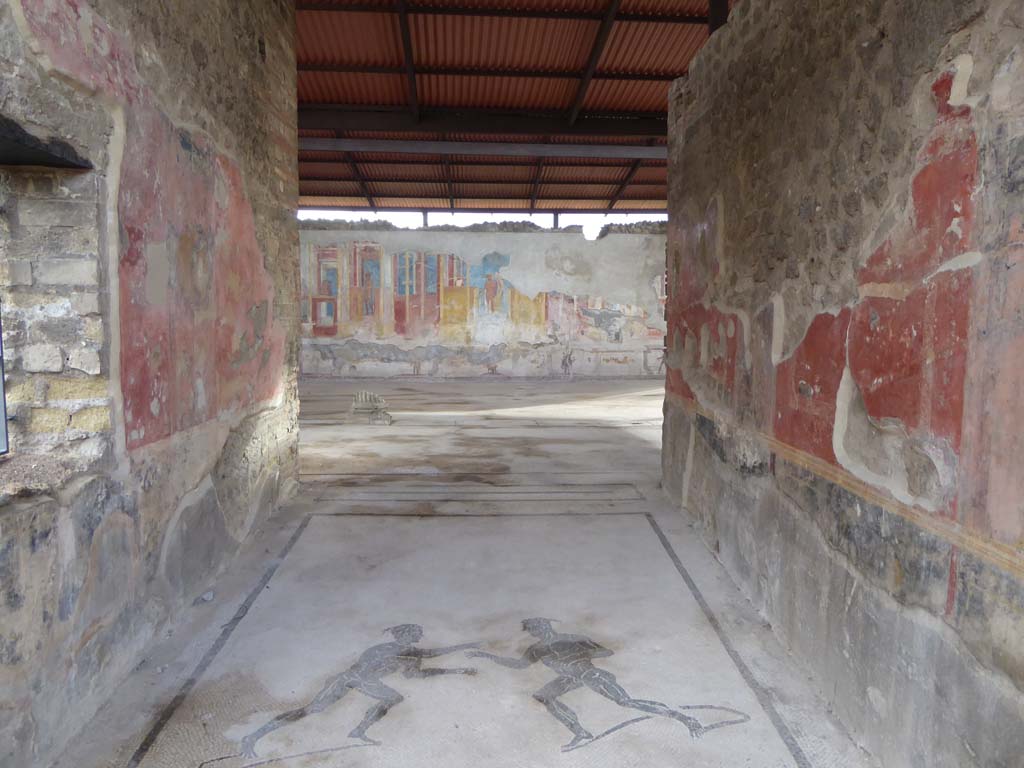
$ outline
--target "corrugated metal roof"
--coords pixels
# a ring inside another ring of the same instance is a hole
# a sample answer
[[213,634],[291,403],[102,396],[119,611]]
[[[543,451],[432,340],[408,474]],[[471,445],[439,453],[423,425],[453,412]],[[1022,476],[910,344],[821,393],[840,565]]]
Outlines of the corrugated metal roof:
[[709,0],[623,0],[620,7],[620,13],[636,13],[670,15],[668,14],[703,16],[707,15],[709,8]]
[[667,184],[667,168],[663,166],[658,167],[642,166],[637,171],[633,180],[640,182],[658,182],[663,184]]
[[670,82],[642,82],[615,80],[594,81],[588,90],[583,106],[584,110],[605,110],[625,112],[631,110],[646,112],[667,112],[668,98]]
[[401,106],[408,103],[408,90],[406,81],[402,76],[375,74],[345,74],[322,72],[298,72],[298,96],[301,104],[341,104],[367,106]]
[[456,208],[481,210],[506,209],[530,210],[530,202],[528,199],[482,198],[456,198]]
[[613,197],[617,190],[617,185],[578,184],[542,184],[540,188],[540,197],[547,198],[572,198],[575,194],[582,198],[595,198],[609,200]]
[[[304,195],[298,199],[301,208],[327,208],[364,211],[377,210],[448,211],[450,207],[449,199],[403,197],[375,199],[375,204],[372,209],[365,197],[340,197]],[[499,199],[455,198],[455,210],[487,212],[516,211],[530,210],[530,201],[526,199]],[[609,210],[607,201],[583,200],[539,200],[535,210],[556,211],[591,211],[600,212]],[[665,201],[619,201],[612,210],[619,212],[657,212],[664,209]]]
[[600,71],[679,75],[686,72],[690,62],[695,54],[708,38],[707,28],[703,26],[673,25],[633,22],[624,22],[614,25],[599,65]]
[[437,182],[445,180],[445,168],[442,164],[433,165],[374,163],[359,163],[359,169],[365,178],[381,180],[392,179],[411,179],[421,181],[433,181]]
[[[608,0],[407,0],[418,111],[442,113],[453,110],[493,110],[498,131],[504,112],[525,116],[567,117],[577,98]],[[667,181],[666,162],[645,161],[622,190],[634,162],[619,158],[554,158],[412,155],[401,152],[356,153],[299,151],[302,200],[334,205],[339,200],[366,207],[357,174],[367,181],[379,207],[448,208],[451,190],[460,209],[528,209],[533,192],[539,192],[537,206],[549,210],[600,210],[619,194],[615,209],[660,209]],[[299,130],[302,137],[608,145],[665,145],[664,135],[593,135],[568,131],[542,134],[416,131],[397,0],[317,0],[326,6],[359,6],[360,11],[302,11],[297,16],[300,105],[332,105],[369,110],[361,126],[375,120],[374,107],[409,115],[408,130],[368,131]],[[582,102],[582,117],[620,115],[637,119],[666,114],[670,77],[684,73],[709,36],[706,24],[620,20],[614,22]],[[706,18],[709,0],[623,0],[618,14]],[[548,18],[415,12],[425,8],[441,11],[455,7],[507,13],[586,14],[592,18]],[[446,73],[422,73],[424,69],[452,70]]]
[[604,210],[608,208],[608,201],[594,200],[544,200],[542,199],[537,201],[537,209],[542,210]]
[[612,209],[617,211],[626,210],[639,210],[664,211],[668,205],[666,200],[655,201],[653,200],[619,200]]
[[507,197],[512,198],[530,198],[532,184],[524,183],[455,183],[453,187],[456,197],[491,198]]
[[413,47],[417,66],[473,67],[485,71],[489,69],[581,69],[586,65],[587,51],[597,30],[597,22],[579,21],[560,22],[542,19],[526,19],[466,16],[413,15],[410,20]]
[[448,197],[447,184],[443,182],[409,182],[399,183],[375,181],[371,181],[367,183],[371,194],[375,197],[411,196],[421,198]]
[[575,93],[576,81],[565,79],[492,77],[488,76],[428,76],[417,76],[420,104],[425,107],[460,107],[508,109],[558,110]]
[[301,65],[324,65],[342,62],[355,65],[403,66],[404,60],[400,29],[397,15],[382,13],[357,13],[303,12],[296,15],[297,43],[296,57]]
[[[606,0],[459,0],[457,4],[461,7],[548,11],[600,13],[606,5]],[[438,7],[442,8],[454,4],[443,0],[418,0],[414,5],[421,6]]]
[[315,181],[301,180],[299,184],[300,195],[348,196],[354,196],[362,194],[358,183],[353,181]]
[[509,182],[530,183],[534,178],[536,171],[533,166],[525,165],[514,166],[492,165],[452,165],[451,170],[453,179],[462,182],[477,182],[481,183],[492,182]]

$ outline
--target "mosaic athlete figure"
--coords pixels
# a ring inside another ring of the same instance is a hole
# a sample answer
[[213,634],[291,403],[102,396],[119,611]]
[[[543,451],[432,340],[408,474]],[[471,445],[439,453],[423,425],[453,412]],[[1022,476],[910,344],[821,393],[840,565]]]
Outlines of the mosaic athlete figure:
[[329,679],[318,694],[306,705],[279,715],[244,738],[241,743],[242,755],[248,758],[256,757],[255,748],[257,742],[272,731],[326,709],[340,700],[352,689],[379,701],[367,711],[362,721],[349,734],[349,738],[360,739],[369,744],[380,744],[366,735],[367,729],[386,715],[389,710],[404,700],[402,695],[382,682],[382,678],[401,671],[406,678],[422,678],[453,674],[476,675],[475,668],[422,668],[422,660],[441,656],[461,650],[478,647],[479,643],[470,643],[434,649],[414,648],[424,634],[421,626],[413,624],[403,624],[384,630],[394,637],[393,641],[376,645],[366,650],[349,669]]
[[478,650],[469,651],[468,656],[488,659],[504,667],[515,669],[524,669],[539,661],[557,673],[558,677],[533,694],[534,699],[545,705],[549,712],[573,733],[573,739],[561,748],[568,751],[595,737],[580,723],[575,712],[558,698],[584,686],[622,707],[673,719],[685,724],[693,738],[699,737],[706,730],[697,720],[656,701],[631,698],[612,673],[594,666],[592,660],[611,656],[614,652],[605,648],[586,636],[558,633],[552,627],[551,620],[543,618],[530,618],[522,622],[522,629],[539,640],[525,650],[521,658],[509,658]]

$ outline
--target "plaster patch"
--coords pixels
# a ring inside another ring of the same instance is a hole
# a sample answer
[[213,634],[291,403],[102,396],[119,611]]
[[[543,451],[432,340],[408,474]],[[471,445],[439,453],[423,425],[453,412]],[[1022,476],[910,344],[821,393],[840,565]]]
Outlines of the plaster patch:
[[774,293],[771,299],[773,310],[772,323],[771,360],[773,365],[778,365],[784,358],[785,324],[786,324],[785,307],[785,301],[783,297],[780,293]]
[[844,369],[836,399],[833,439],[833,452],[839,465],[861,480],[871,485],[889,492],[895,499],[906,504],[918,506],[929,511],[936,511],[937,505],[930,499],[914,495],[910,492],[906,468],[895,455],[879,456],[879,464],[887,467],[889,474],[884,474],[869,468],[863,459],[852,454],[847,447],[847,437],[850,427],[850,417],[854,410],[859,393],[852,373],[848,365]]
[[143,294],[147,304],[151,307],[162,307],[167,305],[170,282],[170,265],[169,250],[165,241],[149,242],[145,244]]
[[973,57],[969,54],[961,54],[954,59],[953,64],[956,70],[950,92],[948,103],[952,106],[964,106],[975,107],[978,102],[978,97],[969,97],[968,93],[970,81],[974,67]]
[[982,261],[984,257],[982,253],[978,251],[971,251],[948,260],[942,264],[925,278],[926,283],[938,275],[945,272],[956,271],[977,266]]

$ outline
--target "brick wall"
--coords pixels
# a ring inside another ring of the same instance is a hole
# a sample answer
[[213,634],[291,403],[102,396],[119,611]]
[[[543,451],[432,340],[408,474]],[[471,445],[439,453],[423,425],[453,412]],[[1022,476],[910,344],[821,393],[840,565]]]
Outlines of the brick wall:
[[7,171],[0,174],[0,189],[4,194],[0,269],[0,303],[3,309],[4,346],[11,458],[4,464],[0,493],[17,494],[30,490],[48,490],[70,476],[109,461],[111,452],[111,419],[106,337],[101,303],[99,241],[99,206],[97,178],[91,173],[56,173],[39,170]]

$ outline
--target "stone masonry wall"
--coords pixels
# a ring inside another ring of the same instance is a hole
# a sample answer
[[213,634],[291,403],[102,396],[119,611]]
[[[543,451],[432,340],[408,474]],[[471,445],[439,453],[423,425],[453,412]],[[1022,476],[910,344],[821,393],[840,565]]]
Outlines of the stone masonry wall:
[[671,91],[668,343],[663,467],[666,488],[698,522],[725,566],[819,681],[837,714],[882,765],[945,768],[1020,766],[1024,744],[1024,479],[1019,467],[1024,441],[1024,5],[1014,0],[745,0]]
[[155,0],[8,0],[0,4],[0,103],[3,116],[39,138],[59,143],[92,165],[87,172],[10,167],[0,172],[0,286],[12,451],[0,464],[0,760],[2,768],[47,765],[137,662],[147,643],[199,595],[295,483],[297,441],[298,272],[294,28],[292,3],[282,0],[214,0],[202,3],[166,3]]

